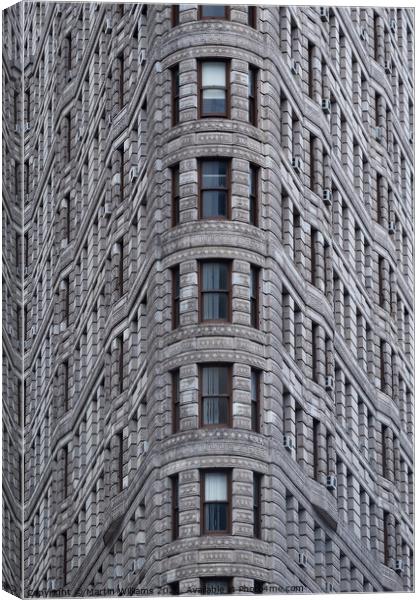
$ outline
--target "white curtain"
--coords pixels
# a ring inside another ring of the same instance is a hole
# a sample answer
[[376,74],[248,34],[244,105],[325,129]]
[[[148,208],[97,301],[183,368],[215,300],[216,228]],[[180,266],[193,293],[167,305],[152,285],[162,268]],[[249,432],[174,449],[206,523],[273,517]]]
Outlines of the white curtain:
[[202,70],[202,83],[203,87],[220,87],[224,88],[226,84],[226,77],[225,68],[226,66],[224,62],[213,62],[207,61],[203,63]]
[[205,474],[205,502],[227,501],[227,477],[226,473],[210,472]]

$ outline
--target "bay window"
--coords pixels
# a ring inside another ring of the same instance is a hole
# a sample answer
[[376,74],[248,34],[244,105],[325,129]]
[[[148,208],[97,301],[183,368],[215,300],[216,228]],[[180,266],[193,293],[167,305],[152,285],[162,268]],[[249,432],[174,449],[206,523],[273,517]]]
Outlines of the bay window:
[[205,365],[200,367],[200,413],[201,417],[200,422],[201,427],[207,427],[230,426],[231,420],[231,381],[232,375],[230,365]]
[[200,62],[199,67],[200,108],[200,117],[228,117],[228,65],[227,61],[204,60]]
[[200,218],[225,219],[230,218],[230,208],[229,203],[230,191],[230,166],[228,160],[202,160],[200,163],[200,201],[199,214]]
[[202,471],[201,482],[201,499],[202,533],[204,534],[230,533],[231,489],[230,473],[226,471]]
[[200,321],[229,321],[231,312],[230,305],[230,292],[231,282],[230,263],[226,261],[206,261],[201,264],[200,275]]

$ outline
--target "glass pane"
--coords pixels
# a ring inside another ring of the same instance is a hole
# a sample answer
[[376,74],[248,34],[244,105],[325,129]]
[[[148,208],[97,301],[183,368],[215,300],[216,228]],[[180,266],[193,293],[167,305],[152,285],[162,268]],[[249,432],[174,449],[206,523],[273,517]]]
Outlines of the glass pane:
[[204,191],[202,194],[202,218],[223,217],[227,217],[227,196],[226,192],[222,191],[221,192],[215,191]]
[[204,398],[203,401],[202,412],[203,410],[203,425],[214,425],[227,424],[228,419],[227,416],[227,398],[209,397],[211,398]]
[[251,373],[251,399],[255,401],[257,400],[258,392],[258,375],[256,371],[252,370]]
[[204,367],[202,371],[202,376],[203,396],[212,395],[223,395],[228,394],[228,367],[224,366],[216,366],[212,367]]
[[224,472],[209,472],[205,473],[205,502],[227,502],[227,474]]
[[219,87],[224,88],[226,84],[226,63],[219,61],[207,61],[202,63],[202,88],[213,87]]
[[204,320],[228,320],[228,297],[227,293],[208,293],[204,294],[203,303],[203,316]]
[[228,266],[226,263],[216,262],[207,262],[203,264],[203,291],[220,290],[228,290]]
[[227,504],[205,504],[205,525],[207,531],[225,531],[227,528]]
[[215,580],[209,580],[205,582],[205,594],[210,595],[229,594],[229,588],[228,581],[223,579],[219,580],[213,579]]
[[203,161],[201,165],[202,176],[202,180],[201,184],[203,188],[227,188],[227,161],[222,161],[214,160],[212,161]]
[[225,5],[204,5],[200,8],[202,8],[202,16],[206,18],[218,18],[216,17],[224,18],[226,9]]
[[203,91],[203,103],[202,110],[206,115],[206,113],[215,114],[225,114],[226,110],[226,93],[224,89],[208,89]]
[[248,92],[249,96],[254,96],[255,90],[255,73],[251,68],[248,72]]
[[251,196],[255,196],[256,190],[256,179],[255,174],[256,176],[255,168],[251,166],[249,170],[249,193]]

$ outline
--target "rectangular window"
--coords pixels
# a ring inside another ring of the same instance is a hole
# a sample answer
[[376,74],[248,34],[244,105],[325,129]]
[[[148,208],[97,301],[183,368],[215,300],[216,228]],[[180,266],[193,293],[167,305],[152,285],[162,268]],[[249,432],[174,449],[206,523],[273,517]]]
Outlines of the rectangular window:
[[123,431],[121,431],[117,434],[118,438],[118,492],[122,492],[124,485],[123,477],[124,463],[124,444]]
[[179,65],[175,65],[175,66],[171,68],[171,73],[172,95],[172,126],[178,125],[179,121]]
[[384,546],[384,565],[388,565],[390,557],[389,531],[389,513],[385,511],[384,510],[383,517],[383,524]]
[[174,581],[169,584],[170,595],[175,596],[173,595],[178,595],[180,594],[179,587],[179,583],[178,581]]
[[200,117],[228,117],[228,63],[225,61],[209,61],[201,61],[199,66],[200,112]]
[[253,593],[256,594],[263,594],[264,592],[264,585],[265,585],[264,581],[260,580],[254,580],[254,588]]
[[254,531],[254,537],[260,539],[261,537],[261,484],[262,476],[258,473],[254,473],[253,478],[253,509]]
[[230,321],[230,294],[231,282],[230,263],[225,261],[215,262],[206,261],[201,263],[200,276],[200,321]]
[[227,578],[200,578],[200,588],[201,594],[206,595],[217,595],[232,594],[232,584],[231,579]]
[[67,560],[68,556],[67,549],[67,531],[64,531],[62,536],[63,548],[63,585],[65,586],[67,583],[67,574],[68,576],[67,569]]
[[231,426],[231,399],[232,375],[230,366],[224,365],[205,365],[200,368],[200,412],[201,416],[200,423],[201,427]]
[[318,479],[318,461],[319,463],[318,455],[319,433],[320,422],[316,419],[313,419],[313,477],[316,482]]
[[67,76],[70,77],[72,68],[72,37],[71,33],[69,33],[66,38],[67,44],[67,72],[68,70]]
[[124,389],[124,350],[123,335],[118,336],[118,376],[119,394],[123,393]]
[[178,539],[179,535],[179,478],[178,474],[171,476],[172,508],[172,540]]
[[179,327],[180,323],[180,271],[179,266],[175,266],[177,267],[172,268],[172,328],[175,329]]
[[259,433],[260,431],[260,394],[261,376],[260,371],[255,369],[251,369],[251,425],[252,431]]
[[230,219],[230,164],[228,160],[202,160],[199,164],[200,200],[199,214],[200,218],[207,219]]
[[257,7],[255,6],[248,6],[248,26],[255,28],[257,27]]
[[258,226],[258,167],[254,165],[250,164],[249,167],[248,190],[249,200],[249,223],[255,226]]
[[178,225],[180,221],[180,207],[179,203],[180,199],[179,180],[179,164],[173,166],[171,170],[172,174],[172,228]]
[[118,156],[118,170],[120,181],[120,201],[123,202],[125,193],[124,192],[125,185],[124,170],[124,148],[123,144],[118,148],[117,152]]
[[250,281],[249,285],[250,297],[250,323],[253,328],[259,329],[259,279],[260,269],[255,266],[251,266],[250,271]]
[[221,534],[230,532],[231,488],[230,473],[223,471],[204,471],[201,476],[202,530],[202,534]]
[[179,369],[175,369],[171,374],[172,400],[172,433],[176,433],[180,431],[180,378]]
[[258,74],[258,69],[254,66],[250,64],[248,72],[248,115],[249,123],[257,127],[257,119],[258,115],[257,104]]
[[124,93],[124,57],[122,52],[116,59],[117,63],[118,87],[118,106],[120,110],[124,107],[125,94]]
[[201,19],[229,19],[229,7],[225,5],[212,4],[210,5],[199,5],[199,9],[198,18]]
[[118,257],[118,289],[119,297],[122,297],[124,293],[124,248],[123,239],[118,241],[118,250],[119,248]]
[[68,457],[68,446],[63,447],[63,492],[64,498],[67,498],[68,492],[68,474],[69,470]]
[[69,370],[68,361],[64,361],[63,364],[63,398],[64,410],[66,413],[69,409]]

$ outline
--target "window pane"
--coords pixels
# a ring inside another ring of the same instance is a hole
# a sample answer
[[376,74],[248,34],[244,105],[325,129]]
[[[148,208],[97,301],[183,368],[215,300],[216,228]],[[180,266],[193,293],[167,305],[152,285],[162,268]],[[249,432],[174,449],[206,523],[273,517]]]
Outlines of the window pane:
[[217,263],[207,262],[203,264],[203,291],[220,290],[228,290],[228,265],[224,263]]
[[202,109],[204,113],[211,113],[224,114],[226,110],[226,94],[224,89],[204,89],[203,92],[203,104]]
[[203,407],[202,405],[203,418],[202,416],[203,425],[214,425],[227,424],[228,420],[227,409],[227,399],[224,397],[221,398],[217,397],[211,397],[209,398],[203,398]]
[[214,503],[216,504],[205,504],[205,527],[207,531],[223,531],[227,530],[227,508],[226,504]]
[[207,61],[202,63],[202,87],[220,87],[224,88],[226,84],[226,62]]
[[249,96],[254,96],[255,90],[255,71],[251,68],[248,72],[248,92]]
[[202,180],[201,184],[203,188],[227,188],[227,161],[220,161],[214,160],[212,161],[203,161],[201,166],[202,172]]
[[202,371],[202,378],[203,394],[204,396],[213,395],[223,395],[228,394],[228,367],[223,366],[219,367],[215,366],[216,367],[204,367]]
[[205,473],[205,502],[227,502],[227,474],[224,472],[216,472],[209,472]]
[[202,218],[221,217],[227,217],[227,193],[223,191],[204,191],[202,194]]
[[204,294],[203,301],[203,316],[204,320],[228,320],[228,294],[224,292],[219,293],[208,293]]
[[256,167],[250,166],[249,173],[249,193],[252,197],[256,195],[256,172],[255,168]]
[[225,5],[202,5],[201,9],[202,11],[202,16],[208,18],[214,18],[219,17],[224,18],[225,16],[225,12],[226,8]]
[[256,402],[258,395],[258,375],[256,371],[252,370],[251,373],[251,399]]

